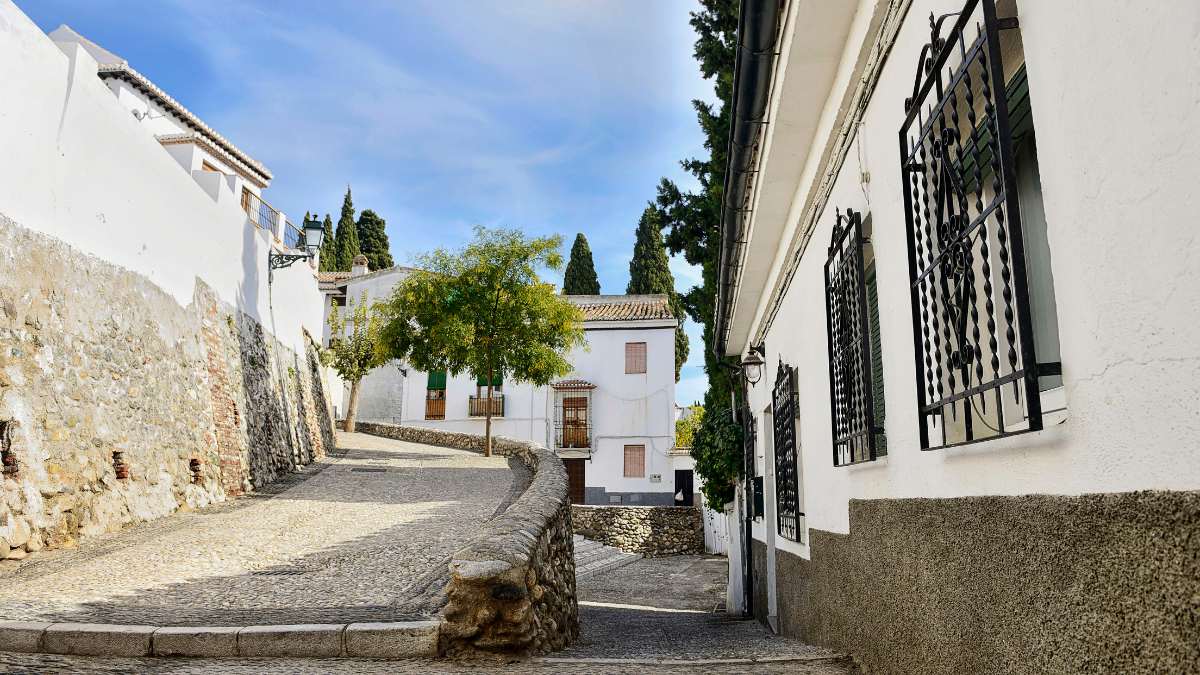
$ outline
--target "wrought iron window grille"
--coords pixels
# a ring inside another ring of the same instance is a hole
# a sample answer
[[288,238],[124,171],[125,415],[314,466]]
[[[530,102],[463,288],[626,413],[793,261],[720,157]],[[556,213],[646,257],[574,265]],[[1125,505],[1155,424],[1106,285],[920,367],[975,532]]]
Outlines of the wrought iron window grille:
[[877,458],[877,441],[883,430],[876,425],[870,354],[870,335],[863,254],[862,218],[859,212],[848,209],[844,212],[837,211],[825,269],[830,394],[834,466],[841,466],[871,461]]
[[905,118],[899,133],[905,206],[921,449],[949,447],[1043,428],[1038,376],[1059,372],[1059,364],[1038,364],[1035,352],[1011,130],[999,31],[1017,28],[1017,19],[998,19],[994,0],[968,0],[961,13],[929,17],[930,39],[920,53],[912,96],[904,101]]
[[798,454],[799,447],[796,434],[796,411],[797,391],[795,370],[780,361],[772,394],[772,418],[774,429],[776,521],[780,535],[793,541],[801,541],[803,534],[802,520],[804,515],[800,498],[801,489],[799,468],[801,460]]

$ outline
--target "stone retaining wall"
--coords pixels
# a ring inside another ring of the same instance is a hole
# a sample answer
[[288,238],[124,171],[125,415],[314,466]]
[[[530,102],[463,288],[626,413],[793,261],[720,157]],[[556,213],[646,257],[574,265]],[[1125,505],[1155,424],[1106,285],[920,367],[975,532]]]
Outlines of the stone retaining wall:
[[6,469],[0,481],[0,558],[20,559],[41,548],[71,546],[80,538],[163,516],[182,508],[200,508],[269,481],[323,454],[333,444],[332,427],[311,339],[306,354],[299,356],[276,341],[246,314],[223,304],[198,279],[193,303],[185,308],[145,277],[77,251],[62,242],[30,231],[0,216],[0,445]]
[[[571,517],[565,468],[555,453],[536,443],[493,436],[493,453],[518,458],[532,472],[531,484],[510,506],[487,524],[482,532],[452,556],[439,651],[449,656],[542,654],[569,646],[578,637],[579,627]],[[356,424],[358,431],[407,441],[482,452],[483,436],[375,423]]]
[[631,553],[641,553],[648,556],[699,554],[704,552],[704,530],[701,510],[696,507],[650,506],[598,506],[572,505],[572,517],[575,533]]

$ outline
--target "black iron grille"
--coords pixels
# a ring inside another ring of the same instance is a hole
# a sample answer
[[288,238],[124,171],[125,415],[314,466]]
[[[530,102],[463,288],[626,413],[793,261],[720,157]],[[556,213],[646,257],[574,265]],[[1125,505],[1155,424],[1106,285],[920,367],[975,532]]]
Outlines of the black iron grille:
[[772,397],[772,417],[774,428],[775,481],[776,510],[778,530],[782,537],[799,542],[803,534],[801,520],[803,516],[800,492],[799,462],[795,420],[796,412],[796,389],[794,369],[780,361]]
[[876,426],[870,356],[870,334],[864,272],[861,213],[848,209],[845,213],[837,212],[828,258],[825,268],[830,394],[832,413],[833,460],[835,467],[874,460],[877,455],[877,438],[882,431]]
[[[998,20],[993,0],[969,0],[961,13],[929,18],[931,39],[921,52],[912,98],[905,101],[906,118],[900,133],[910,275],[921,448],[944,447],[1043,428],[1018,199],[1012,138],[998,31],[1016,28],[1016,19]],[[953,18],[953,24],[943,36],[943,28]]]

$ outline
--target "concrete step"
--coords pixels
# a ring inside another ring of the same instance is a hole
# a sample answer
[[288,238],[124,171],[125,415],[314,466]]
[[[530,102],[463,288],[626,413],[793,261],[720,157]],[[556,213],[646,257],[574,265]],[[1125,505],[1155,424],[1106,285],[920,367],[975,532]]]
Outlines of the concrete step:
[[642,558],[641,554],[627,553],[617,548],[605,545],[576,535],[574,540],[576,568],[576,579],[580,580],[616,569],[632,563]]

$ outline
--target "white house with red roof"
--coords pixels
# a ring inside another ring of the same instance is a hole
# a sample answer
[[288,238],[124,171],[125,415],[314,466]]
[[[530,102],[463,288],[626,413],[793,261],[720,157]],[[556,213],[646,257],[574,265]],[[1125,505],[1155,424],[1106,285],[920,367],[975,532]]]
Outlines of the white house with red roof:
[[[583,312],[586,347],[567,356],[575,369],[570,375],[546,387],[496,378],[490,400],[485,377],[419,372],[398,361],[377,369],[362,379],[357,420],[435,428],[449,431],[482,434],[489,405],[493,415],[493,434],[531,440],[555,449],[566,465],[575,504],[690,505],[698,492],[693,483],[691,456],[675,448],[674,332],[677,322],[664,295],[568,296]],[[369,302],[383,300],[411,269],[402,267],[372,271],[360,263],[350,272],[320,273],[321,288],[326,294],[326,317],[334,305],[343,306],[360,301],[364,292]],[[349,394],[339,382],[330,387],[340,414]]]

